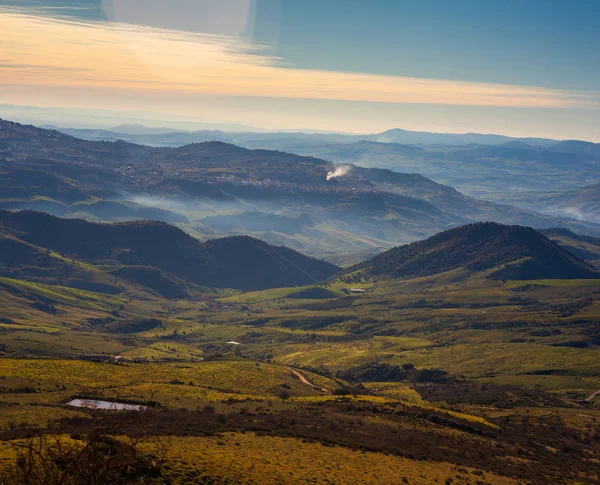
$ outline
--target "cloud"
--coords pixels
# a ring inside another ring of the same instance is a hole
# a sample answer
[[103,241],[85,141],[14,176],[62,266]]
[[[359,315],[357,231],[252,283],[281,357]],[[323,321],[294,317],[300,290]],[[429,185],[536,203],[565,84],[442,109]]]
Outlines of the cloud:
[[254,4],[256,0],[102,0],[103,9],[108,19],[114,22],[147,26],[173,30],[234,36],[238,36],[248,31],[253,20]]
[[441,80],[317,70],[297,69],[272,54],[267,46],[254,45],[237,36],[197,33],[116,22],[84,22],[38,16],[26,11],[0,8],[0,29],[5,40],[0,46],[0,84],[26,86],[119,89],[133,92],[332,100],[384,103],[414,103],[448,105],[516,107],[600,107],[600,94],[522,86]]

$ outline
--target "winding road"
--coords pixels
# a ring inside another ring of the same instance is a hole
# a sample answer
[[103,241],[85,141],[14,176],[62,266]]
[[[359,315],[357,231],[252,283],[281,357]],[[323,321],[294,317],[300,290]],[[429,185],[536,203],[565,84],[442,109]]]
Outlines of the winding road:
[[306,377],[299,372],[291,368],[288,368],[301,382],[314,388],[322,391],[326,393],[330,393],[330,391],[329,390],[318,386],[309,381]]
[[588,397],[583,400],[586,402],[590,402],[594,400],[599,394],[600,396],[600,390],[598,390],[589,395]]

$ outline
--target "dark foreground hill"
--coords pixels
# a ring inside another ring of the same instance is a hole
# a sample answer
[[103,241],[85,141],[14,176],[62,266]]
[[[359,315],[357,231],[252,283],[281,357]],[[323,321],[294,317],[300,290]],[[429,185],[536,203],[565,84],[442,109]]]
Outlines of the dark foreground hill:
[[[75,219],[63,219],[33,211],[14,212],[0,211],[0,231],[27,243],[79,259],[96,262],[119,263],[126,266],[139,266],[153,267],[183,280],[203,286],[251,290],[310,284],[328,278],[339,269],[335,265],[305,256],[286,247],[274,246],[250,237],[237,237],[225,238],[202,243],[179,229],[166,223],[143,221],[114,224],[101,224]],[[135,276],[139,277],[139,270]]]
[[475,272],[499,268],[492,274],[493,278],[526,280],[548,278],[564,279],[575,278],[599,278],[600,274],[596,270],[538,232],[530,228],[519,226],[509,226],[493,223],[478,223],[460,227],[443,232],[426,240],[395,248],[367,261],[350,268],[347,273],[361,271],[364,276],[402,278],[427,276],[459,268],[465,268]]

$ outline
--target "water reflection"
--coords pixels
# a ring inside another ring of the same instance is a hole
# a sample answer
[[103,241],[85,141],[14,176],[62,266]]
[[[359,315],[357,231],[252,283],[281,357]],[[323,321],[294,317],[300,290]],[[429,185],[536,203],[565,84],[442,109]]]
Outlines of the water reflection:
[[130,411],[139,411],[146,410],[147,406],[142,405],[113,402],[100,400],[82,399],[73,399],[66,404],[69,406],[91,409],[109,410]]

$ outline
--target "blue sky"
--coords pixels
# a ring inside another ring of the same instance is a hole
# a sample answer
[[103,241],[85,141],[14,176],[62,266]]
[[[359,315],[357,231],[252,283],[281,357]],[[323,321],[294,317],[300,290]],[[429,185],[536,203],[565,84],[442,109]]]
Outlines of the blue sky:
[[[430,117],[431,130],[458,131],[499,131],[512,134],[600,140],[593,125],[600,126],[600,1],[432,0],[428,1],[346,0],[34,0],[28,1],[0,0],[0,7],[28,7],[28,15],[94,21],[110,27],[114,22],[179,31],[223,36],[233,44],[221,47],[225,53],[246,51],[260,59],[243,61],[269,67],[270,71],[251,75],[252,89],[244,90],[237,85],[211,91],[204,84],[193,93],[180,91],[171,82],[167,98],[185,104],[183,98],[198,105],[198,115],[221,121],[236,121],[274,128],[294,128],[293,110],[299,114],[295,126],[358,132],[397,126],[409,129],[428,129],[426,118],[411,125],[411,120],[420,119],[420,108]],[[71,86],[77,93],[64,107],[93,108],[93,99],[112,99],[116,109],[128,90],[131,101],[133,87],[125,85],[121,71],[118,83],[103,73],[102,84]],[[37,82],[29,90],[22,86],[19,97],[15,85],[29,85],[27,70],[9,72],[15,81],[6,88],[16,100],[29,96],[38,106],[60,103],[60,79],[44,90],[55,95],[44,100],[43,89]],[[231,97],[252,98],[256,107],[236,112],[231,107]],[[368,103],[369,120],[348,120],[349,113],[361,112],[360,103]],[[432,95],[414,95],[419,78],[425,80]],[[82,66],[54,66],[49,79],[62,69],[83,70]],[[286,84],[299,76],[307,80],[290,90]],[[164,113],[166,101],[145,108]],[[195,60],[207,54],[206,45],[198,48]],[[361,86],[372,86],[372,96],[363,96]],[[253,84],[271,75],[263,90]],[[338,113],[338,118],[318,114],[325,109]],[[372,79],[355,79],[343,74],[370,75]],[[342,95],[335,94],[334,83],[344,88]],[[468,82],[482,91],[474,96]],[[302,110],[298,107],[302,99],[310,100]],[[135,31],[135,35],[150,35],[151,31]],[[202,114],[201,105],[212,107]],[[215,99],[223,99],[222,111]],[[159,66],[153,66],[155,72],[165,71]],[[506,86],[517,89],[505,94]],[[109,86],[116,86],[111,98]],[[307,112],[306,106],[314,106],[313,112]],[[434,80],[446,82],[438,87]],[[172,117],[179,114],[171,108]]]
[[425,0],[420,2],[390,1],[334,1],[304,0],[284,2],[279,53],[288,60],[302,67],[332,68],[337,70],[362,71],[430,78],[537,85],[569,89],[600,90],[600,1],[527,0],[439,1]]

